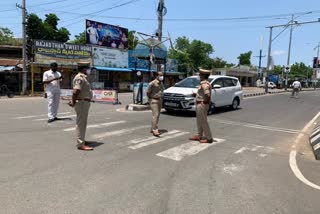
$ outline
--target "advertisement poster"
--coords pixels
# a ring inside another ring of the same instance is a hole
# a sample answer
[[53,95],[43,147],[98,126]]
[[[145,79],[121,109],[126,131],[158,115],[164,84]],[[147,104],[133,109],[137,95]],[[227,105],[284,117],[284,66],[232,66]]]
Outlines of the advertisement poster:
[[75,65],[80,61],[87,61],[91,62],[91,50],[92,52],[91,46],[70,44],[57,42],[56,42],[41,40],[36,40],[34,44],[35,48],[35,62],[41,64],[49,64],[54,61],[58,63],[58,65]]
[[[116,101],[117,99],[117,92],[113,90],[92,90],[93,94],[93,100],[98,101]],[[73,91],[72,89],[61,89],[61,93],[60,97],[63,99],[71,99]]]
[[[140,83],[134,83],[133,90],[133,94],[135,102],[136,103],[138,99],[138,102],[141,102],[140,94],[139,90],[140,86]],[[142,93],[143,95],[143,99],[142,97],[143,101],[142,104],[147,104],[148,102],[147,91],[149,84],[147,83],[143,83],[142,89],[143,93]]]
[[[147,71],[148,71],[149,65],[149,60],[140,59],[135,57],[132,50],[129,50],[128,53],[128,65],[130,69],[134,69],[137,68],[137,70],[141,69]],[[156,71],[157,70],[157,66],[158,65],[154,64],[150,66],[152,71]]]
[[90,20],[86,20],[86,42],[87,44],[103,46],[111,48],[124,49],[128,49],[128,29],[117,26],[112,25],[98,22]]
[[178,61],[174,59],[167,59],[166,66],[166,72],[178,72]]
[[100,66],[118,68],[128,68],[128,52],[126,51],[121,51],[116,49],[112,49],[100,47],[93,47],[92,56],[93,54],[93,62],[94,66]]

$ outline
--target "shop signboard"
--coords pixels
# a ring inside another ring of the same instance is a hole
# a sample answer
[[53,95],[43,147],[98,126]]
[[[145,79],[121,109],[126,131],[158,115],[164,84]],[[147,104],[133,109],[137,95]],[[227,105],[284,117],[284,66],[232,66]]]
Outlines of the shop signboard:
[[77,65],[78,62],[82,61],[86,61],[91,62],[91,46],[71,44],[42,40],[35,40],[34,44],[35,52],[35,62],[39,64],[49,64],[52,62],[56,62],[60,65]]
[[94,66],[100,66],[118,68],[128,68],[128,52],[115,49],[106,48],[102,47],[93,47],[92,53],[93,57],[93,62]]

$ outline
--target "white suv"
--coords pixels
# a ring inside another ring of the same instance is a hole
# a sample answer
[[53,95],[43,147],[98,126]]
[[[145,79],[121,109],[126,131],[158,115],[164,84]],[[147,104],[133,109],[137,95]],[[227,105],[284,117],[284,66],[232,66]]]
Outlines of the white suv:
[[[212,93],[211,97],[212,103],[209,113],[212,113],[215,107],[229,106],[233,109],[237,109],[243,99],[243,92],[240,83],[237,78],[226,76],[214,75],[210,75],[208,80],[211,84],[212,88]],[[191,76],[179,82],[174,86],[169,88],[164,91],[164,95],[163,106],[167,111],[176,110],[191,111],[195,111],[195,99],[192,95],[195,91],[196,93],[201,81],[195,76]]]

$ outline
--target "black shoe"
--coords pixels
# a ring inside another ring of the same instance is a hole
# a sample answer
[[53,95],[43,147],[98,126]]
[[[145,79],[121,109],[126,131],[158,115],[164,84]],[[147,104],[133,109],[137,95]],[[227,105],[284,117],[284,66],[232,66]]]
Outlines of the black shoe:
[[61,120],[61,118],[55,117],[54,116],[54,120]]
[[54,122],[55,120],[56,119],[52,118],[48,120],[48,123]]

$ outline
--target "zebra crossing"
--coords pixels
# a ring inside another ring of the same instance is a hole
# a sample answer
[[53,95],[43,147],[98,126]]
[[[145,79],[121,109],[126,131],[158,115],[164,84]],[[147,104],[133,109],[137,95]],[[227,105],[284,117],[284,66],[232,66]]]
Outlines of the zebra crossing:
[[[124,147],[129,150],[142,150],[147,147],[157,147],[157,145],[163,142],[169,147],[163,151],[154,153],[154,156],[174,161],[179,161],[191,157],[220,144],[228,142],[225,139],[215,138],[213,143],[209,144],[201,144],[198,142],[187,140],[190,134],[188,131],[174,129],[163,133],[160,137],[150,136],[152,134],[149,133],[150,125],[136,125],[131,122],[117,118],[116,120],[109,118],[97,118],[93,124],[89,123],[87,127],[87,139],[91,141],[95,140],[103,142],[112,139],[116,146]],[[55,129],[61,130],[61,133],[69,135],[69,139],[74,134],[75,128],[75,121],[65,121],[61,120],[53,123]],[[45,115],[31,115],[29,116],[24,116],[11,118],[15,120],[30,120],[34,122],[43,122],[47,119]],[[234,154],[239,154],[246,150],[254,151],[251,147],[240,147],[235,150]],[[62,115],[66,118],[72,118],[76,116],[70,112],[64,112],[59,114]],[[125,136],[131,137],[135,136],[138,138],[132,139],[127,139],[123,140]],[[273,148],[268,148],[270,154]],[[254,147],[261,149],[263,146]],[[171,145],[173,141],[174,146]],[[263,157],[267,156],[265,153]]]

